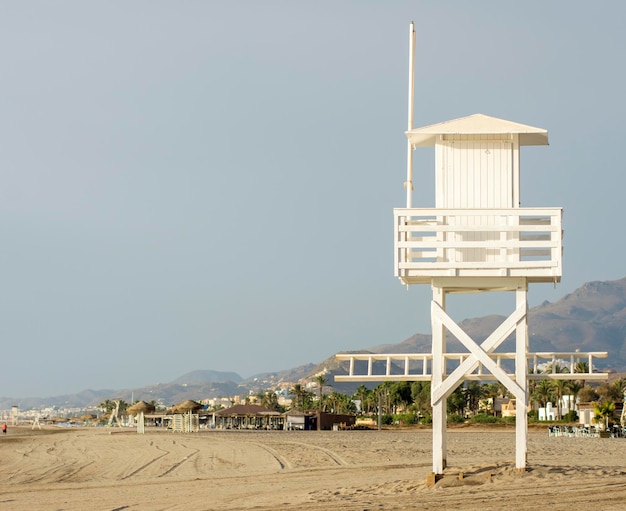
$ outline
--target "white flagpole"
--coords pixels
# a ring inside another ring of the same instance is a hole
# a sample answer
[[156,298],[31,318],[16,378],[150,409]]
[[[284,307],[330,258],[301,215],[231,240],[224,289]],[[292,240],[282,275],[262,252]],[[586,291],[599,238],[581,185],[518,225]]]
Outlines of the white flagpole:
[[[410,22],[410,37],[409,60],[409,80],[408,103],[408,131],[413,130],[414,100],[414,65],[415,43],[415,37],[414,22]],[[412,208],[412,200],[413,182],[412,184],[413,150],[410,140],[407,140],[407,180],[404,184],[407,192],[407,208]]]

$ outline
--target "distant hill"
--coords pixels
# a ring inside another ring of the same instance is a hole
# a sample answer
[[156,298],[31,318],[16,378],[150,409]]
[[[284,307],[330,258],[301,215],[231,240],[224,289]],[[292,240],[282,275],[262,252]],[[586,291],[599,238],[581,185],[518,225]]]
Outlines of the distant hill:
[[[348,362],[339,362],[333,354],[332,356],[323,361],[319,364],[315,366],[308,376],[317,374],[324,372],[327,380],[327,384],[333,391],[349,395],[355,394],[356,389],[363,383],[341,382],[334,382],[334,376],[347,374],[348,370]],[[354,350],[340,353],[375,353],[371,350]],[[365,386],[370,389],[376,387],[377,383],[366,383]],[[361,370],[357,366],[357,371]]]
[[[621,373],[626,371],[626,278],[614,281],[586,283],[578,289],[554,303],[546,302],[529,310],[529,345],[531,351],[572,351],[576,349],[583,351],[606,351],[610,356],[606,359],[600,359],[596,361],[598,368],[605,368]],[[415,334],[399,343],[381,345],[353,352],[366,353],[428,353],[432,351],[430,334]],[[502,315],[489,315],[484,317],[467,319],[459,323],[463,330],[475,340],[481,342],[485,339],[506,319]],[[332,357],[316,366],[315,372],[327,367],[329,383],[333,381],[336,374],[348,374],[347,362],[340,363]],[[335,390],[342,392],[353,392],[354,388],[361,384],[347,383],[332,383]],[[448,334],[448,351],[466,351],[454,337]],[[514,334],[502,346],[503,351],[515,351]],[[374,370],[380,374],[383,370]]]
[[[531,351],[572,351],[576,349],[583,351],[608,351],[609,359],[598,359],[599,365],[620,372],[626,371],[626,277],[620,280],[601,282],[597,281],[587,283],[556,302],[546,302],[529,310],[529,343]],[[399,353],[425,353],[431,351],[431,335],[416,334],[400,343],[369,348],[374,353],[394,352]],[[491,315],[464,320],[458,324],[474,339],[480,341],[485,340],[506,317],[497,315]],[[514,336],[510,336],[503,348],[514,352]],[[461,344],[450,336],[450,350],[455,350]]]
[[0,409],[5,410],[9,410],[13,405],[17,405],[22,409],[29,409],[45,407],[76,407],[81,408],[90,406],[94,402],[100,403],[117,391],[111,389],[95,390],[88,389],[75,394],[69,394],[45,398],[35,397],[22,398],[18,399],[4,397],[0,397]]
[[615,281],[601,282],[597,281],[587,283],[555,303],[546,302],[531,310],[529,319],[531,348],[534,344],[540,349],[549,348],[562,351],[575,347],[585,351],[609,351],[609,357],[605,362],[607,366],[622,372],[626,367],[626,278]]
[[171,382],[171,384],[177,384],[181,385],[186,384],[196,384],[222,382],[231,382],[238,383],[243,381],[240,375],[234,372],[226,372],[211,370],[196,370],[185,374]]
[[161,383],[154,385],[131,389],[126,389],[114,392],[108,397],[111,399],[122,399],[129,403],[133,400],[155,401],[158,404],[168,407],[189,399],[195,400],[206,399],[217,397],[227,397],[246,393],[247,389],[240,384],[230,381],[225,382],[185,383],[180,384],[176,383]]
[[[607,351],[610,358],[598,361],[598,367],[610,369],[620,373],[626,372],[626,278],[613,281],[596,281],[587,283],[554,303],[545,302],[529,311],[529,342],[531,351],[571,351],[578,348],[582,351]],[[334,355],[318,364],[307,364],[280,372],[261,373],[244,380],[236,373],[211,370],[197,370],[185,374],[170,383],[123,390],[86,390],[77,394],[60,396],[52,398],[29,398],[17,400],[10,398],[0,398],[0,409],[8,409],[16,403],[23,409],[45,406],[82,407],[97,404],[106,399],[122,398],[127,401],[142,399],[148,401],[154,400],[169,406],[187,399],[198,399],[229,396],[259,392],[281,382],[293,382],[307,378],[325,370],[328,374],[328,383],[338,392],[353,393],[359,384],[334,382],[334,374],[347,374],[347,364],[338,363]],[[398,343],[381,345],[357,351],[361,353],[427,353],[431,351],[431,335],[418,333]],[[497,315],[466,319],[459,324],[471,337],[479,342],[487,338],[506,317]],[[502,348],[508,351],[514,351],[514,340],[512,335]],[[461,349],[453,338],[449,335],[449,350]]]
[[246,380],[246,382],[261,381],[272,379],[278,382],[285,381],[297,381],[310,375],[315,369],[316,365],[310,363],[308,364],[302,365],[295,368],[276,372],[260,373]]

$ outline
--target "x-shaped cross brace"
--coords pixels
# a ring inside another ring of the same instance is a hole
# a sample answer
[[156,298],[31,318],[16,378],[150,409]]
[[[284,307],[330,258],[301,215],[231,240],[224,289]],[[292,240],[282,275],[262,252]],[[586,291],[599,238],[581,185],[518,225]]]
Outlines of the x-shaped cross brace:
[[[450,395],[467,374],[472,373],[480,362],[488,370],[521,402],[525,402],[525,393],[523,389],[489,356],[514,330],[526,314],[526,309],[523,305],[516,309],[480,346],[459,327],[436,302],[432,300],[431,305],[432,317],[438,319],[470,352],[469,356],[439,385],[431,390],[431,401],[433,405]],[[516,368],[517,372],[523,368]]]

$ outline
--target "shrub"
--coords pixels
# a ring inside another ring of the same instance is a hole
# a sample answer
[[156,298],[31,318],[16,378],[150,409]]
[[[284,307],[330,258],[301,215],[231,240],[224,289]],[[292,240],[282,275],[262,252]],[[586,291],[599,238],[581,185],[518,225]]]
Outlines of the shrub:
[[449,414],[447,419],[449,423],[461,423],[465,422],[465,420],[463,416],[459,414]]
[[432,424],[432,416],[428,415],[424,416],[422,416],[419,421],[420,424],[426,424],[424,425]]
[[391,425],[393,422],[393,416],[390,414],[383,414],[381,417],[381,423],[385,425]]
[[562,418],[567,422],[577,422],[578,418],[578,415],[576,411],[575,410],[571,410]]
[[497,417],[495,417],[491,415],[480,413],[482,414],[477,414],[472,417],[471,416],[470,422],[473,423],[485,424],[486,423],[494,423],[503,422]]
[[417,420],[417,417],[415,413],[405,413],[401,414],[398,414],[394,416],[394,421],[399,423],[402,424],[416,424]]

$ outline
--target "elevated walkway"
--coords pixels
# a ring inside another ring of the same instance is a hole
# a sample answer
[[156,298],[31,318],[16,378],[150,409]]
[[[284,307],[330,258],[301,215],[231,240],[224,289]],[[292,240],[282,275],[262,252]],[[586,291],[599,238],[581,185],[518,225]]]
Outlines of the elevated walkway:
[[[423,381],[431,381],[433,354],[412,353],[408,354],[337,354],[336,359],[349,362],[349,371],[347,375],[336,375],[334,379],[338,382]],[[593,371],[594,360],[608,357],[607,352],[532,352],[526,354],[529,370],[526,376],[530,380],[566,380],[605,381],[608,377],[608,373]],[[484,369],[481,363],[473,372],[464,374],[464,380],[493,381],[498,378]],[[444,358],[447,368],[455,369],[472,355],[467,353],[445,353]],[[515,361],[516,353],[489,353],[488,355],[497,367],[503,367],[503,361]],[[555,372],[558,361],[568,360],[567,372],[540,373],[538,367],[546,363],[551,363]],[[581,361],[587,362],[590,371],[585,373],[575,372],[576,363]],[[505,372],[510,378],[514,378],[514,372]]]

